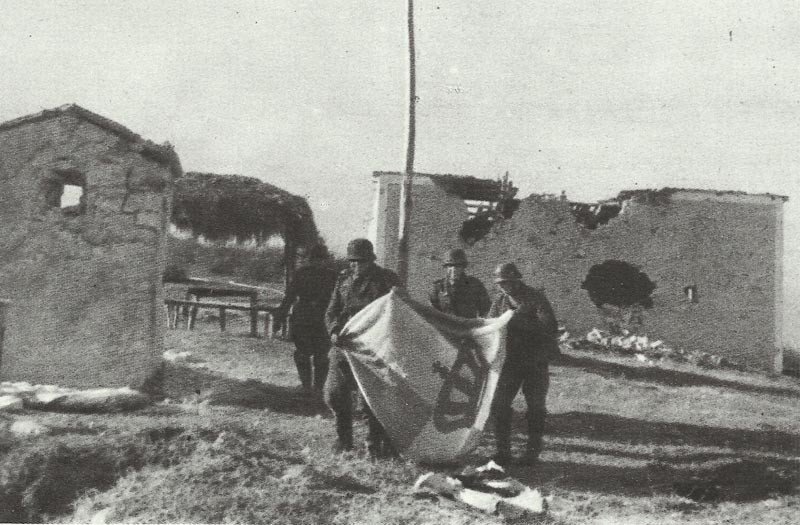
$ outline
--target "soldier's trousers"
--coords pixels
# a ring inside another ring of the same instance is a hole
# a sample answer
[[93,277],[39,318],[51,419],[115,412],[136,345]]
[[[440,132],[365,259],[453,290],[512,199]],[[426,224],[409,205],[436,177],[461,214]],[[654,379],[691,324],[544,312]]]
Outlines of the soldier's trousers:
[[[329,354],[330,366],[324,390],[325,402],[335,414],[338,443],[345,448],[351,448],[353,444],[353,432],[352,428],[354,407],[353,394],[358,388],[350,366],[344,354],[340,349],[332,347]],[[368,429],[367,445],[370,452],[381,453],[386,449],[390,449],[391,445],[383,427],[366,404],[364,402],[364,409],[367,415]]]
[[492,407],[492,411],[495,423],[495,435],[497,450],[500,455],[510,455],[510,438],[513,412],[512,407],[513,400],[521,389],[525,398],[527,406],[528,453],[537,456],[541,451],[543,434],[545,429],[546,409],[546,398],[549,386],[549,371],[548,362],[544,362],[532,364],[507,361],[501,371]]
[[330,341],[324,334],[321,336],[313,331],[300,328],[293,328],[293,338],[296,349],[293,356],[302,386],[307,389],[312,388],[321,393],[327,377],[329,368],[329,359],[328,354],[330,347]]

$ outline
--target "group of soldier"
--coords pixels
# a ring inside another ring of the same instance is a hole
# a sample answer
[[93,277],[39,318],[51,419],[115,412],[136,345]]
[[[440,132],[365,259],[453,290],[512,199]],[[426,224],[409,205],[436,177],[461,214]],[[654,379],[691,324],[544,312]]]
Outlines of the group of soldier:
[[[493,459],[503,466],[512,462],[511,445],[512,402],[521,389],[527,404],[528,441],[525,451],[516,461],[521,464],[535,464],[541,451],[546,415],[545,401],[549,385],[549,362],[559,354],[557,339],[557,323],[552,307],[542,291],[526,285],[518,268],[512,263],[501,264],[493,271],[498,293],[492,301],[480,280],[466,274],[467,258],[463,249],[454,249],[447,252],[443,264],[445,276],[433,283],[429,298],[431,305],[442,312],[465,318],[496,318],[509,310],[515,310],[507,328],[506,357],[498,382],[492,408],[495,435],[496,453]],[[348,268],[338,273],[326,265],[327,251],[322,245],[309,250],[307,264],[297,270],[276,313],[275,329],[281,328],[291,307],[292,333],[296,348],[294,359],[303,389],[320,394],[335,416],[337,437],[334,448],[338,452],[353,450],[353,432],[354,396],[357,386],[348,362],[340,346],[340,332],[350,318],[370,303],[401,284],[395,273],[376,264],[372,243],[366,239],[354,239],[347,246]],[[376,458],[397,456],[389,438],[376,417],[364,402],[368,431],[366,446],[370,456]]]

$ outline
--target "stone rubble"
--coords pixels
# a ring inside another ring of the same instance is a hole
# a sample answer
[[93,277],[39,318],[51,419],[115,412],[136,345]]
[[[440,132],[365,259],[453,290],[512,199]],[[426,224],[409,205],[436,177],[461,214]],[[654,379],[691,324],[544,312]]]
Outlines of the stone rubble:
[[742,366],[724,357],[706,352],[698,351],[687,351],[670,347],[661,340],[651,340],[648,336],[632,334],[627,330],[622,330],[621,334],[616,335],[604,330],[593,328],[586,336],[577,338],[573,337],[566,331],[562,333],[559,339],[560,344],[566,348],[573,349],[609,352],[625,355],[633,356],[639,361],[653,366],[664,360],[670,360],[676,362],[687,362],[705,368],[724,368],[742,370]]
[[204,367],[208,364],[201,359],[198,358],[188,351],[176,351],[169,349],[163,353],[164,360],[172,363],[185,365],[191,367],[195,367],[200,368]]
[[11,424],[9,431],[13,434],[19,437],[31,436],[35,436],[47,433],[49,429],[45,426],[33,420],[24,419],[20,419]]
[[21,398],[13,395],[2,395],[0,398],[0,411],[14,411],[23,409],[23,404]]
[[150,401],[146,395],[129,387],[111,388],[78,389],[47,385],[31,384],[24,381],[18,382],[0,382],[0,410],[14,410],[27,409],[80,412],[94,412],[134,410],[146,406]]

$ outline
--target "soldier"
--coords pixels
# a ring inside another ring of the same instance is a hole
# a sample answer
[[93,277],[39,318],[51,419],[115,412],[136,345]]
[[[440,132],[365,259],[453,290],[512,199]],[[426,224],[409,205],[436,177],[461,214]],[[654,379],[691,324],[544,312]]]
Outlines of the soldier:
[[285,323],[288,310],[293,306],[291,320],[291,332],[296,348],[293,356],[302,386],[304,390],[317,392],[321,397],[329,366],[328,354],[330,347],[330,341],[325,327],[324,316],[326,308],[336,282],[336,271],[326,266],[327,250],[324,245],[315,245],[308,251],[308,264],[298,269],[294,277],[287,287],[285,297],[275,313],[275,324],[272,328],[275,332],[279,331]]
[[495,435],[497,451],[495,459],[499,464],[507,464],[511,459],[510,437],[512,414],[512,402],[521,388],[527,404],[528,440],[526,451],[521,460],[522,464],[535,464],[541,451],[546,414],[546,397],[549,385],[549,361],[560,355],[557,340],[557,322],[552,308],[543,291],[529,287],[523,282],[520,272],[512,262],[498,266],[494,273],[499,292],[490,309],[489,317],[498,317],[510,309],[516,311],[508,324],[506,358],[499,378],[492,409],[495,420]]
[[[342,350],[336,347],[339,343],[339,333],[348,320],[371,302],[387,293],[395,286],[399,286],[399,279],[394,272],[376,265],[372,243],[366,239],[354,239],[347,246],[347,257],[350,262],[350,268],[340,273],[332,296],[325,315],[325,320],[333,347],[330,352],[330,367],[327,382],[325,386],[325,401],[335,414],[337,435],[335,451],[351,450],[353,446],[352,430],[353,404],[352,392],[358,390],[350,367]],[[368,422],[367,449],[371,457],[382,457],[394,455],[394,451],[383,428],[369,408],[365,405]]]
[[433,289],[430,294],[430,301],[434,308],[446,313],[467,318],[485,317],[490,307],[491,302],[485,287],[477,278],[466,275],[465,270],[468,263],[465,252],[461,249],[452,249],[447,252],[443,265],[446,270],[445,278],[436,280],[433,285]]

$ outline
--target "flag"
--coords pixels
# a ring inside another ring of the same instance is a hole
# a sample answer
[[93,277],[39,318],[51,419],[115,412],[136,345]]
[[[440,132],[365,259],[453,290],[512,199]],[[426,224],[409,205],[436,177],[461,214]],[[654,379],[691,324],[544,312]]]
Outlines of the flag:
[[506,326],[513,312],[508,312],[496,319],[465,319],[446,314],[410,299],[407,294],[396,289],[372,302],[350,319],[341,332],[340,341],[362,395],[387,432],[395,448],[406,458],[419,462],[441,463],[456,461],[476,448],[489,415],[492,401],[505,356]]

